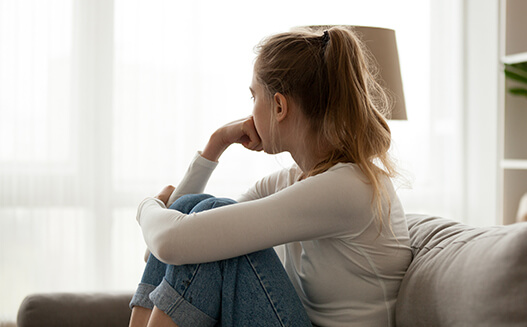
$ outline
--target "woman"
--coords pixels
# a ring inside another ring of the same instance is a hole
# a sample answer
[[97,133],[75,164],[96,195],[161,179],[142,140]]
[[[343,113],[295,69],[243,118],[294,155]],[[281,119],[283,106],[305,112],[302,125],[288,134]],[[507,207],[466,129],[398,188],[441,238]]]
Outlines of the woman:
[[[307,326],[393,326],[395,301],[399,287],[411,258],[404,212],[390,181],[395,172],[388,155],[391,138],[388,126],[381,112],[387,109],[387,97],[368,68],[368,60],[357,37],[349,29],[334,27],[322,33],[297,31],[270,36],[258,46],[251,88],[254,104],[252,116],[227,124],[213,133],[203,151],[196,155],[186,175],[177,188],[167,187],[155,198],[147,198],[140,205],[137,216],[147,245],[151,252],[142,281],[131,303],[132,313],[131,326]],[[270,153],[290,152],[296,164],[261,180],[235,202],[202,194],[208,179],[224,150],[233,143],[240,143],[248,149]],[[285,244],[283,266],[271,247]]]

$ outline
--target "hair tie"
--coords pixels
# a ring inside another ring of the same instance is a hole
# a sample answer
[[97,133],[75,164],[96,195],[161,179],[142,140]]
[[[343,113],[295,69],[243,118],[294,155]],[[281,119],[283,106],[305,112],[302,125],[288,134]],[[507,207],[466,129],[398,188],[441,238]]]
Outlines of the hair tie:
[[330,40],[330,38],[329,34],[327,30],[325,30],[322,36],[322,41],[325,47],[325,45],[327,45]]

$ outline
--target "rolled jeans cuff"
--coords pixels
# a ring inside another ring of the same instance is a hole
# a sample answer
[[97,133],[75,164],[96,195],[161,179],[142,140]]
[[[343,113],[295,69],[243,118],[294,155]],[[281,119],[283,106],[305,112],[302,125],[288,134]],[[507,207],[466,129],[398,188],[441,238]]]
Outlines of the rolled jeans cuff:
[[149,284],[144,283],[140,283],[134,295],[133,296],[129,306],[131,310],[134,306],[138,306],[153,310],[154,305],[152,301],[151,301],[149,297],[150,293],[154,291],[156,287],[156,286]]
[[155,305],[157,307],[171,317],[174,322],[179,326],[209,326],[214,327],[217,323],[217,321],[194,306],[182,296],[168,283],[164,278],[160,285],[150,294],[150,298]]

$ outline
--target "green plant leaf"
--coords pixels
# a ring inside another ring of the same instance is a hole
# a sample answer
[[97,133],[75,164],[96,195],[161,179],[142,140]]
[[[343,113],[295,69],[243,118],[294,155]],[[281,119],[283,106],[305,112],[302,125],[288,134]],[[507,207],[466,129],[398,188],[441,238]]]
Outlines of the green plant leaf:
[[510,65],[511,66],[515,68],[523,71],[527,73],[527,62],[520,62],[522,63],[518,63]]
[[527,73],[527,62],[518,62],[520,63],[508,64],[504,64],[507,68],[511,68],[514,70],[519,70]]
[[523,76],[515,72],[505,69],[504,72],[506,77],[513,80],[519,81],[519,82],[527,84],[527,76]]
[[516,95],[525,96],[527,97],[527,89],[523,88],[510,88],[509,91],[512,94]]
[[[527,84],[527,62],[519,62],[521,63],[509,64],[505,64],[504,73],[506,77],[511,80],[517,81],[521,83]],[[507,89],[511,95],[515,95],[527,97],[527,89],[522,87],[515,87]]]

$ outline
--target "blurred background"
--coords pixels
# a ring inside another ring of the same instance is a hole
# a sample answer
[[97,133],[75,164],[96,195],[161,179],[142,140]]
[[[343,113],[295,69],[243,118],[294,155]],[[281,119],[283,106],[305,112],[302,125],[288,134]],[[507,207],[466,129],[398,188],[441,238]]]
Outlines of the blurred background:
[[[390,121],[394,142],[392,153],[400,165],[401,177],[395,181],[406,211],[434,214],[479,225],[494,223],[495,202],[495,138],[496,77],[498,1],[426,0],[360,0],[222,1],[190,0],[0,0],[0,294],[0,321],[14,321],[19,304],[28,293],[45,292],[134,291],[145,265],[142,259],[145,246],[135,216],[137,206],[144,197],[156,194],[165,184],[178,184],[195,152],[201,150],[216,127],[252,113],[250,86],[255,45],[265,36],[301,25],[340,24],[385,27],[396,31],[408,117],[408,121]],[[233,146],[224,154],[206,192],[234,198],[261,177],[292,162],[287,155],[270,156]],[[469,80],[482,80],[474,96]],[[476,60],[477,68],[467,64]]]

